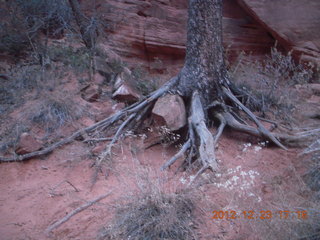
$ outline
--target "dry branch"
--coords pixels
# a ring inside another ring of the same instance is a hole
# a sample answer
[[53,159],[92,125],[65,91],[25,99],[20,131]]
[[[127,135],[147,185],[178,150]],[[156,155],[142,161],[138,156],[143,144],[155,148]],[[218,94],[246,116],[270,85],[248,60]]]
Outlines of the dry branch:
[[282,144],[279,141],[273,134],[264,127],[254,114],[237,99],[230,90],[224,87],[223,86],[223,90],[225,94],[245,112],[254,122],[257,125],[258,129],[259,133],[260,131],[261,136],[268,138],[270,140],[282,149],[287,150],[287,148]]
[[49,226],[48,227],[45,232],[47,234],[48,234],[54,230],[54,229],[59,227],[61,225],[67,221],[72,217],[78,213],[82,211],[96,203],[105,198],[111,194],[111,190],[110,192],[99,197],[89,202],[88,202],[77,208],[72,211],[64,217],[61,219],[57,221],[53,224]]
[[129,114],[138,113],[158,98],[174,87],[177,83],[178,78],[177,77],[170,79],[170,81],[154,92],[150,94],[147,98],[136,103],[122,110],[107,118],[96,123],[91,126],[79,130],[74,133],[70,136],[47,147],[41,150],[21,155],[16,154],[10,157],[0,156],[0,162],[6,162],[23,161],[34,157],[38,157],[50,153],[57,148],[58,148],[73,141],[84,134],[87,134],[96,130],[99,130],[110,127],[112,124],[118,121],[123,118]]

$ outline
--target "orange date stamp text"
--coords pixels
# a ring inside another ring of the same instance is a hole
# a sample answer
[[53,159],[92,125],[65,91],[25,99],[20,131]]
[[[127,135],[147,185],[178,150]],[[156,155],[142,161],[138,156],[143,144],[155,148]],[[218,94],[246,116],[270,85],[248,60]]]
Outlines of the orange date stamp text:
[[284,210],[270,211],[272,210],[262,210],[256,211],[252,210],[242,211],[226,210],[228,211],[219,210],[218,211],[214,211],[213,210],[211,219],[216,220],[220,220],[227,219],[225,220],[236,219],[240,219],[253,220],[258,219],[265,220],[269,220],[273,218],[284,219],[282,220],[291,219],[297,219],[304,220],[308,219],[308,215],[307,211],[303,210],[296,211]]

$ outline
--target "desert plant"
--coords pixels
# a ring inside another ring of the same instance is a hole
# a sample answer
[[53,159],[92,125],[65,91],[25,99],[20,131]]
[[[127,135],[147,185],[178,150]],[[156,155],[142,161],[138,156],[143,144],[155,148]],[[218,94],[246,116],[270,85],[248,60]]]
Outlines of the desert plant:
[[65,66],[69,66],[73,68],[74,70],[82,72],[89,69],[89,53],[87,49],[85,48],[74,48],[70,46],[66,46],[55,45],[57,46],[51,45],[53,46],[48,47],[48,54],[50,58],[54,61],[58,62],[62,62]]
[[20,10],[23,16],[29,27],[28,31],[30,35],[35,34],[37,31],[42,30],[47,31],[53,36],[61,34],[62,31],[68,27],[71,20],[71,10],[69,6],[65,0],[33,0],[29,1],[19,0],[12,1]]
[[290,85],[298,84],[302,84],[310,81],[313,75],[313,68],[314,68],[312,63],[304,64],[295,62],[292,56],[292,52],[291,51],[286,54],[281,53],[276,47],[271,48],[271,51],[264,62],[262,68],[263,73],[271,78],[275,79],[275,84],[277,80],[278,81],[285,81],[283,80],[289,81]]
[[132,81],[135,88],[137,90],[142,94],[145,96],[156,90],[159,86],[158,82],[157,84],[157,79],[146,79],[147,73],[145,69],[142,69],[144,68],[140,66],[136,66],[136,67],[132,69]]
[[177,190],[170,192],[159,183],[164,179],[158,181],[153,179],[146,172],[145,177],[141,177],[139,184],[139,190],[131,193],[121,199],[115,208],[116,210],[112,225],[106,228],[101,231],[99,239],[122,239],[143,240],[147,239],[151,240],[170,239],[195,239],[196,237],[193,229],[194,221],[195,201],[191,191],[182,191]]
[[[293,120],[291,116],[294,109],[295,102],[293,97],[294,93],[291,87],[296,84],[301,84],[310,82],[313,76],[313,66],[310,62],[309,64],[296,63],[292,57],[291,52],[284,54],[274,46],[271,50],[270,54],[266,56],[264,60],[251,63],[243,61],[245,53],[239,54],[239,60],[230,68],[229,72],[235,80],[235,84],[239,90],[243,90],[240,97],[244,98],[251,108],[253,103],[258,106],[258,108],[253,105],[254,109],[259,110],[264,113],[272,110],[276,118],[280,120],[284,120],[287,123],[291,123]],[[253,83],[247,83],[241,79],[254,79]]]
[[29,118],[33,123],[38,124],[45,129],[46,133],[52,133],[58,128],[68,123],[72,122],[75,118],[75,113],[72,105],[72,101],[61,101],[54,99],[50,99],[50,98],[40,104],[35,110],[30,112]]
[[4,21],[0,25],[0,49],[8,52],[11,54],[19,55],[25,50],[29,48],[33,48],[33,50],[38,52],[44,47],[39,45],[39,42],[35,44],[35,40],[40,32],[44,32],[48,36],[57,37],[62,35],[65,29],[70,28],[71,16],[71,12],[69,7],[65,0],[32,0],[30,1],[17,0],[13,1],[9,1],[1,6],[1,16]]
[[2,11],[1,17],[7,20],[0,23],[0,51],[3,52],[7,52],[12,55],[16,56],[19,55],[25,50],[31,47],[29,39],[26,31],[25,30],[27,27],[25,23],[19,16],[15,15],[16,14],[11,15],[6,11]]

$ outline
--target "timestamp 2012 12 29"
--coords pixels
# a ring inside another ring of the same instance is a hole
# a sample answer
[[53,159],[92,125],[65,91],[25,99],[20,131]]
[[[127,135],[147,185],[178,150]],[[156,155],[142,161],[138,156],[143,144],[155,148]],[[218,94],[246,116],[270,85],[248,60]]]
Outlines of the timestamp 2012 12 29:
[[228,220],[233,219],[259,220],[259,219],[264,220],[269,220],[275,218],[286,220],[287,219],[295,219],[304,220],[308,219],[308,212],[305,210],[277,210],[273,211],[269,210],[262,210],[256,211],[252,210],[240,211],[229,210],[225,211],[221,210],[214,210],[216,211],[212,211],[212,215],[211,219],[216,220],[220,220],[224,219]]

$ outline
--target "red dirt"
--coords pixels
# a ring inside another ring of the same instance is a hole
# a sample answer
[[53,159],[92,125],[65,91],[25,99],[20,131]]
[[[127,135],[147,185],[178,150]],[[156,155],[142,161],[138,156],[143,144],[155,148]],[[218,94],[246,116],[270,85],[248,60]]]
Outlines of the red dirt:
[[[96,239],[99,229],[108,225],[113,213],[112,205],[118,199],[126,195],[134,188],[142,174],[142,169],[146,170],[155,178],[165,177],[169,182],[167,187],[175,189],[189,181],[191,175],[184,172],[172,178],[175,166],[168,171],[162,173],[157,169],[173,154],[175,149],[165,149],[161,144],[144,151],[142,147],[143,141],[130,138],[120,143],[116,152],[119,154],[110,165],[111,170],[107,178],[100,174],[97,183],[92,187],[93,169],[89,167],[92,162],[88,155],[89,148],[79,141],[66,146],[43,159],[34,159],[24,163],[9,163],[0,165],[0,174],[1,178],[0,187],[1,191],[0,204],[1,212],[0,225],[1,239]],[[257,233],[250,237],[246,224],[241,220],[212,220],[212,211],[232,209],[236,211],[248,210],[256,210],[257,206],[265,210],[270,210],[270,203],[274,198],[274,187],[272,183],[278,178],[284,178],[293,167],[292,161],[296,158],[296,150],[285,151],[270,147],[260,147],[256,139],[245,135],[227,132],[222,139],[217,150],[221,165],[221,176],[216,178],[212,183],[206,182],[206,178],[212,180],[210,173],[205,173],[197,183],[204,196],[202,210],[197,217],[202,223],[200,230],[203,239],[236,239],[236,235],[244,237],[239,239],[260,239]],[[110,196],[73,217],[67,222],[56,229],[49,235],[44,234],[47,227],[80,205],[112,190]]]

